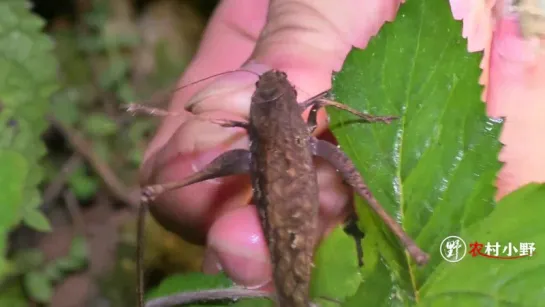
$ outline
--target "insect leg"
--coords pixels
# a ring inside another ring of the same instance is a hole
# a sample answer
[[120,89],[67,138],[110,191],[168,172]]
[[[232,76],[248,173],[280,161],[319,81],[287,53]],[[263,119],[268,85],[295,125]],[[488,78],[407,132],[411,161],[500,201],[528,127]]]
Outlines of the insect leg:
[[192,184],[210,179],[245,173],[249,173],[251,155],[249,151],[244,149],[234,149],[224,153],[212,161],[201,170],[186,178],[180,181],[161,184],[156,184],[143,187],[141,193],[141,203],[138,211],[137,224],[137,271],[138,307],[144,307],[144,300],[143,252],[144,230],[145,215],[148,205],[158,197],[162,193],[184,187]]
[[385,211],[372,194],[354,165],[347,155],[341,150],[331,143],[311,137],[311,149],[314,154],[323,158],[333,165],[339,171],[346,182],[361,196],[366,200],[369,205],[379,216],[402,243],[416,263],[420,265],[427,263],[429,256],[419,248],[415,242],[408,236],[397,222]]
[[[362,119],[366,122],[383,122],[389,124],[393,120],[397,119],[397,116],[377,116],[361,112],[350,107],[335,101],[327,98],[328,92],[323,92],[304,102],[301,105],[302,110],[304,110],[312,105],[311,113],[309,116],[309,121],[311,120],[310,116],[314,116],[314,122],[316,121],[315,117],[319,108],[325,106],[329,106],[349,112],[357,116]],[[314,111],[314,115],[312,115],[313,109]]]
[[344,231],[353,238],[356,244],[356,249],[358,262],[358,266],[361,267],[363,266],[363,254],[362,241],[364,237],[364,233],[361,231],[357,225],[358,219],[357,213],[355,211],[355,207],[351,206],[349,214],[345,221]]

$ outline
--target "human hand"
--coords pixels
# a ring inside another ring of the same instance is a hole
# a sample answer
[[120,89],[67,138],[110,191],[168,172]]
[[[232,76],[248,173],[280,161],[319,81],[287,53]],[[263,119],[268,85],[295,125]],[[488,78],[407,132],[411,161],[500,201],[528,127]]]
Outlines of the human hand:
[[[376,1],[374,9],[369,3],[356,0],[323,3],[307,0],[281,0],[259,1],[224,0],[220,4],[209,24],[198,52],[182,78],[181,84],[201,79],[219,72],[234,70],[241,67],[261,73],[273,67],[287,72],[289,79],[298,88],[298,100],[301,101],[330,87],[331,73],[340,69],[345,57],[353,46],[364,47],[371,35],[375,34],[387,17],[393,17],[397,9],[397,2]],[[193,242],[206,243],[206,254],[203,268],[205,272],[217,272],[218,264],[235,282],[247,286],[261,286],[271,279],[268,253],[255,208],[247,205],[252,195],[248,179],[238,176],[199,183],[162,195],[150,209],[155,218],[168,229]],[[166,118],[149,146],[142,171],[143,181],[147,183],[167,182],[184,178],[199,169],[226,150],[234,148],[248,148],[248,138],[235,129],[224,128],[186,116]],[[256,75],[239,72],[220,77],[207,85],[197,84],[177,93],[169,110],[182,113],[185,105],[198,102],[192,111],[197,114],[222,118],[229,116],[247,117],[251,95],[255,87]],[[318,179],[320,185],[321,225],[323,232],[343,218],[348,200],[347,190],[330,165],[321,162],[317,167]],[[318,131],[325,131],[324,114],[319,114]],[[376,11],[383,12],[382,17],[377,15]]]
[[[272,68],[286,71],[291,82],[297,86],[299,102],[330,87],[331,71],[338,71],[352,46],[363,48],[371,36],[376,33],[385,20],[393,20],[400,1],[367,1],[347,0],[334,2],[320,2],[308,0],[276,0],[266,1],[223,0],[217,9],[205,33],[200,49],[180,81],[182,85],[221,72],[243,68],[260,73]],[[155,218],[168,229],[193,242],[206,243],[206,253],[203,270],[211,273],[218,272],[218,264],[236,283],[250,287],[263,285],[271,279],[268,252],[254,206],[246,206],[251,196],[249,181],[243,177],[231,177],[196,184],[165,194],[150,209]],[[147,183],[168,182],[181,179],[201,168],[224,151],[234,148],[247,148],[248,141],[245,135],[233,129],[223,128],[194,119],[187,112],[184,116],[166,118],[149,147],[142,170],[143,181]],[[238,72],[221,77],[210,83],[197,84],[177,93],[172,102],[170,109],[181,114],[185,105],[194,104],[193,113],[219,118],[235,116],[246,119],[256,76],[246,73]],[[345,213],[348,196],[344,186],[331,167],[320,163],[317,168],[320,191],[320,203],[321,227],[324,231],[339,221]],[[319,118],[318,132],[325,131],[323,112]]]

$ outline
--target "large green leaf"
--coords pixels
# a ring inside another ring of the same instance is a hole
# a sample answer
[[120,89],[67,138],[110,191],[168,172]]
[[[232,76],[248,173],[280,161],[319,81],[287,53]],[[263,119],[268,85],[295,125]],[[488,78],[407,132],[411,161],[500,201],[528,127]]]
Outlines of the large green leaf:
[[[484,104],[479,100],[482,88],[478,85],[480,54],[468,54],[465,42],[461,35],[461,23],[453,20],[448,1],[410,1],[402,5],[394,22],[386,24],[365,50],[351,50],[341,72],[335,76],[333,89],[336,100],[360,110],[378,115],[399,115],[399,119],[390,125],[355,122],[353,115],[342,111],[330,110],[332,129],[341,147],[350,157],[366,180],[377,199],[431,257],[429,265],[418,269],[408,257],[396,239],[362,201],[358,199],[359,226],[366,232],[364,283],[359,289],[373,294],[361,297],[360,304],[392,306],[412,305],[419,300],[419,289],[442,260],[439,254],[439,245],[446,236],[459,234],[461,229],[470,226],[488,215],[494,206],[494,180],[500,165],[497,159],[501,145],[498,139],[500,123],[486,117]],[[365,286],[376,288],[370,281],[388,288],[369,292]]]
[[435,270],[421,289],[421,302],[418,306],[529,306],[543,306],[545,299],[545,291],[543,277],[545,273],[545,254],[541,250],[545,245],[545,225],[543,221],[545,198],[545,185],[531,184],[520,189],[507,196],[498,203],[498,207],[483,221],[462,231],[460,236],[466,243],[469,252],[471,243],[478,242],[486,246],[488,242],[493,246],[497,241],[501,246],[499,252],[501,256],[506,256],[509,243],[517,249],[511,256],[520,255],[521,251],[521,244],[531,243],[535,249],[530,257],[514,259],[493,259],[481,256],[473,256],[468,253],[459,262],[453,263],[444,261]]

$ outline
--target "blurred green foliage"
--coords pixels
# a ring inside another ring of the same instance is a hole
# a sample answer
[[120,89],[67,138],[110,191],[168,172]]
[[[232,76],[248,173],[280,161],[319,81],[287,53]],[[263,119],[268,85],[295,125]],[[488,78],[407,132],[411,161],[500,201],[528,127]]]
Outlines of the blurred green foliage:
[[[68,160],[75,153],[66,140],[47,149],[43,137],[49,125],[45,115],[50,115],[81,134],[90,144],[93,151],[107,163],[126,185],[136,184],[136,173],[149,137],[157,122],[155,118],[133,117],[121,107],[125,103],[147,99],[155,93],[173,85],[183,70],[189,58],[174,58],[165,49],[165,43],[158,43],[151,52],[155,67],[148,75],[140,76],[145,82],[136,83],[134,54],[142,44],[138,31],[120,31],[124,27],[116,24],[120,17],[109,0],[93,0],[88,11],[81,11],[80,21],[73,24],[51,21],[46,35],[44,20],[32,13],[29,1],[7,0],[0,3],[0,163],[2,167],[0,174],[0,265],[0,306],[26,306],[29,298],[38,303],[47,303],[51,298],[55,284],[62,280],[68,273],[83,269],[87,262],[87,252],[84,239],[78,236],[74,239],[69,255],[46,263],[43,254],[37,249],[10,250],[8,235],[23,224],[42,233],[53,228],[40,206],[42,202],[39,189],[57,178]],[[101,180],[86,163],[80,163],[67,174],[66,186],[81,201],[91,200],[101,188]],[[45,140],[59,137],[48,133]],[[162,97],[164,106],[168,98]]]

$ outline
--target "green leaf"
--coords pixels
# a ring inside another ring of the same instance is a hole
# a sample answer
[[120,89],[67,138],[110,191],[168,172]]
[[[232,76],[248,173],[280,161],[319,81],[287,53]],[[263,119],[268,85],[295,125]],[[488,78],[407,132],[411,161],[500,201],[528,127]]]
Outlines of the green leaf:
[[311,292],[311,297],[325,297],[342,301],[347,297],[354,294],[362,280],[359,270],[356,248],[354,239],[345,233],[341,227],[337,227],[333,231],[319,246],[314,257],[314,263],[315,267],[312,273]]
[[24,217],[24,223],[28,226],[36,230],[44,232],[48,232],[52,230],[51,226],[46,216],[40,211],[36,209],[32,209],[25,212]]
[[43,274],[47,276],[47,278],[53,282],[56,282],[62,279],[63,272],[61,268],[59,266],[57,261],[50,263],[45,267],[44,271],[43,269]]
[[7,285],[3,285],[0,289],[0,306],[19,307],[28,307],[28,302],[23,291],[21,284],[19,282],[15,283],[15,282]]
[[28,164],[23,155],[20,154],[14,151],[0,149],[0,164],[2,168],[0,172],[0,185],[1,189],[0,198],[0,211],[0,233],[6,233],[17,224],[21,217],[20,208],[23,197],[23,195],[28,174]]
[[365,281],[361,283],[359,288],[354,296],[351,297],[341,306],[346,307],[357,307],[362,306],[362,302],[366,302],[370,306],[378,307],[387,306],[391,306],[391,295],[396,293],[391,290],[393,287],[393,283],[391,279],[384,278],[384,276],[388,274],[388,269],[382,259],[377,265],[371,266],[370,270],[365,269],[367,272]]
[[27,206],[34,207],[39,199],[38,186],[44,178],[40,159],[47,153],[41,137],[48,125],[45,115],[49,110],[51,94],[58,88],[56,77],[57,63],[52,52],[53,46],[52,41],[43,33],[44,21],[32,13],[29,1],[11,0],[0,1],[0,105],[1,109],[0,116],[0,199],[1,206],[0,213],[0,273],[5,271],[6,234],[20,222]]
[[77,168],[71,175],[68,181],[69,185],[71,189],[79,199],[87,199],[93,196],[98,188],[99,184],[96,178],[87,174],[86,174],[84,166]]
[[[189,273],[185,274],[178,274],[170,276],[163,280],[160,285],[148,292],[146,296],[147,300],[155,298],[174,294],[187,291],[203,290],[225,288],[231,287],[234,285],[230,279],[223,274],[213,275],[207,275],[200,273]],[[270,305],[262,305],[261,299],[251,299],[252,303],[258,303],[250,306],[262,307],[268,306]],[[212,302],[207,302],[205,306],[223,306],[226,304],[215,304]],[[202,306],[197,304],[192,306]],[[251,305],[240,305],[243,306],[249,306]],[[236,303],[235,306],[239,306]]]
[[213,275],[207,275],[200,273],[188,273],[186,274],[180,274],[172,275],[163,280],[158,286],[147,293],[147,299],[155,298],[173,294],[185,291],[202,290],[221,288],[227,288],[233,286],[232,281],[223,274]]
[[28,163],[22,155],[13,151],[0,149],[0,166],[2,169],[0,172],[0,222],[0,280],[2,280],[3,276],[8,273],[9,269],[5,259],[4,258],[7,252],[7,241],[10,230],[17,225],[21,217],[21,210],[23,195],[25,187],[25,183],[28,173]]
[[88,253],[87,244],[84,236],[78,235],[73,238],[69,253],[69,255],[71,258],[85,261],[88,257]]
[[118,86],[121,81],[125,78],[127,73],[129,69],[129,62],[118,55],[114,55],[110,60],[110,64],[107,69],[100,75],[99,82],[100,87],[104,89],[113,89]]
[[79,270],[83,268],[87,263],[88,255],[88,251],[87,244],[84,237],[78,235],[73,238],[69,253],[67,256],[57,259],[49,265],[47,273],[52,279],[57,280],[61,277],[63,273],[67,273]]
[[17,253],[14,258],[15,260],[15,264],[19,272],[26,272],[37,268],[43,264],[45,260],[44,255],[42,251],[38,249],[27,249],[21,251]]
[[[356,109],[376,115],[398,115],[399,119],[390,124],[354,122],[355,117],[347,112],[330,109],[332,130],[341,147],[349,156],[365,179],[374,195],[386,210],[401,223],[407,232],[432,257],[426,267],[419,268],[409,259],[395,237],[378,217],[358,198],[357,207],[360,218],[359,225],[366,234],[367,247],[364,260],[367,267],[362,271],[364,280],[372,278],[375,282],[391,288],[375,293],[384,297],[370,297],[359,302],[363,305],[389,301],[390,306],[411,305],[419,300],[418,292],[429,276],[442,261],[439,252],[439,245],[445,237],[456,234],[488,215],[494,207],[494,183],[500,164],[497,159],[501,145],[498,139],[501,124],[485,116],[485,106],[480,100],[481,88],[477,82],[481,73],[479,66],[481,55],[467,52],[467,44],[461,35],[462,23],[453,20],[448,1],[407,1],[401,6],[395,21],[384,26],[376,37],[372,39],[365,50],[352,50],[345,61],[342,71],[335,76],[333,84],[335,99]],[[380,262],[384,260],[385,271],[376,267]]]
[[501,246],[499,253],[511,243],[519,248],[516,252],[520,253],[520,243],[534,243],[535,249],[534,256],[516,259],[494,259],[468,254],[461,260],[455,263],[444,261],[437,267],[421,289],[421,299],[420,306],[541,306],[545,297],[543,278],[545,274],[545,253],[540,249],[545,248],[545,225],[543,221],[545,198],[545,185],[530,184],[503,198],[498,204],[497,208],[483,221],[462,231],[461,238],[466,242],[469,253],[470,243],[477,242],[486,245],[488,241],[492,245],[499,241]]
[[24,275],[24,286],[29,295],[36,301],[42,303],[46,303],[50,301],[52,297],[53,293],[53,288],[52,283],[44,273],[34,271]]
[[75,271],[81,268],[86,263],[80,259],[74,258],[67,256],[69,257],[64,257],[56,259],[53,263],[56,269],[62,272],[70,272]]
[[52,113],[55,114],[55,118],[61,121],[66,125],[71,126],[77,123],[80,118],[80,111],[78,107],[78,103],[81,99],[78,92],[76,88],[72,87],[73,88],[68,87],[56,94],[52,103]]
[[105,115],[96,113],[85,117],[83,124],[86,132],[92,136],[105,136],[112,135],[116,133],[118,129],[116,122]]

